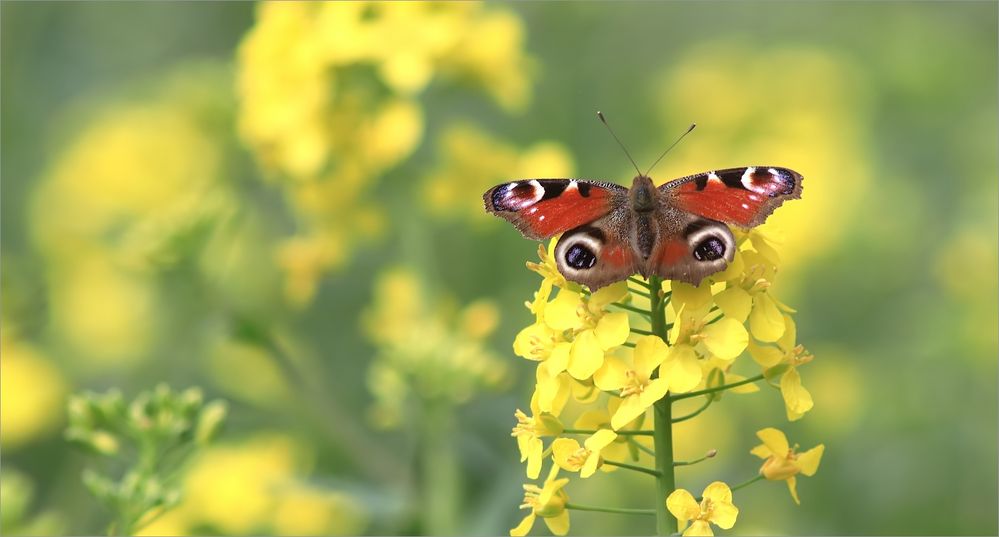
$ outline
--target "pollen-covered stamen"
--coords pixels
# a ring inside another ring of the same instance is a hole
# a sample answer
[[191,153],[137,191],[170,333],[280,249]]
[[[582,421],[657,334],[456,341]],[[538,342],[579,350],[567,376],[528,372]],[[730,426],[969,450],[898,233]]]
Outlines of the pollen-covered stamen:
[[713,501],[710,498],[704,497],[700,503],[700,513],[696,520],[709,521],[713,513],[714,505]]
[[797,344],[788,354],[788,361],[791,365],[796,366],[802,365],[808,363],[813,360],[814,356],[805,349],[803,345]]
[[533,437],[539,435],[539,431],[534,419],[518,409],[515,413],[518,423],[513,427],[511,436],[515,437],[522,436],[529,436]]
[[758,278],[750,285],[747,291],[751,293],[757,293],[765,291],[771,287],[772,283],[764,278]]
[[571,454],[567,460],[569,464],[573,466],[577,466],[581,467],[586,461],[592,452],[584,447],[581,447]]
[[640,378],[636,371],[630,370],[626,372],[627,381],[625,385],[621,390],[620,396],[623,398],[633,395],[641,394],[649,383],[649,380]]
[[521,509],[532,509],[539,506],[539,497],[542,492],[542,488],[532,484],[523,484],[524,494],[524,502],[518,507]]

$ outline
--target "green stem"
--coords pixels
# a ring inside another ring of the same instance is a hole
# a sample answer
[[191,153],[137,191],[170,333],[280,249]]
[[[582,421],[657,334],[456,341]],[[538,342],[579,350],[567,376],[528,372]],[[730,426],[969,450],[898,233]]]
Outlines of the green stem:
[[422,444],[421,479],[423,500],[422,521],[425,533],[429,535],[449,535],[457,533],[461,496],[457,464],[458,456],[455,444],[455,427],[453,409],[447,402],[438,399],[426,401],[424,407],[425,412],[420,439]]
[[754,477],[744,482],[737,485],[731,487],[731,490],[734,491],[745,487],[765,478],[762,474]]
[[582,511],[587,511],[608,513],[634,515],[654,515],[656,511],[648,509],[619,508],[591,506],[569,503],[565,504],[566,509]]
[[700,458],[690,461],[677,461],[673,463],[674,467],[685,466],[693,465],[715,456],[716,451],[712,450]]
[[[655,431],[645,430],[620,430],[615,433],[620,436],[652,436]],[[597,430],[585,429],[563,429],[561,433],[574,434],[593,434],[597,432]]]
[[[654,404],[654,444],[656,455],[655,465],[658,472],[657,479],[657,494],[655,507],[657,535],[671,535],[678,533],[678,524],[676,519],[666,508],[666,498],[676,489],[674,470],[671,407],[672,402],[668,394]],[[657,276],[652,276],[649,281],[650,289],[654,290],[651,306],[651,331],[665,342],[668,342],[668,331],[665,314],[665,296],[661,296],[658,290],[662,288],[662,280]]]
[[726,390],[747,384],[753,383],[765,378],[763,374],[759,374],[759,375],[729,384],[681,394],[669,396],[672,401],[675,401]]
[[630,277],[629,276],[628,281],[642,286],[646,288],[646,289],[650,289],[650,285],[646,282],[641,280],[634,277]]
[[688,414],[672,419],[673,424],[685,421],[691,419],[695,417],[704,411],[714,402],[714,398],[708,397],[702,405],[702,406]]
[[634,289],[633,289],[629,287],[629,292],[647,298],[651,299],[651,295],[647,292]]
[[658,477],[661,473],[657,470],[637,465],[615,461],[607,460],[606,459],[602,462],[609,465],[623,468],[651,475]]
[[654,335],[652,332],[635,328],[630,328],[630,331],[633,333],[646,336],[653,335]]
[[634,440],[629,440],[636,448],[645,453],[654,457],[656,453],[651,449],[638,442]]

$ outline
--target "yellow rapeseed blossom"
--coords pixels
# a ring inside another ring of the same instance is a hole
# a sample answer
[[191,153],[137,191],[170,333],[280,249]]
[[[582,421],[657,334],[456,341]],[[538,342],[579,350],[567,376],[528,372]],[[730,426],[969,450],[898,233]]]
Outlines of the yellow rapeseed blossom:
[[776,372],[780,374],[779,384],[786,408],[788,418],[791,422],[799,419],[814,406],[810,392],[802,385],[801,376],[797,368],[810,362],[815,358],[803,346],[796,343],[796,325],[790,316],[784,315],[786,331],[776,343],[776,347],[750,342],[749,349],[750,353],[756,362],[770,373]]
[[567,438],[558,438],[552,443],[553,457],[558,466],[569,471],[579,471],[582,478],[589,478],[602,463],[601,452],[615,440],[618,435],[609,429],[600,429],[584,441],[583,447],[576,440]]
[[765,428],[756,433],[763,443],[750,450],[752,454],[765,460],[759,472],[767,479],[776,481],[783,480],[787,483],[791,496],[796,504],[801,504],[796,489],[796,474],[811,476],[817,472],[824,449],[823,443],[800,454],[796,452],[796,446],[790,446],[784,433],[774,428]]
[[394,427],[404,418],[409,398],[414,396],[422,400],[443,400],[453,404],[465,403],[481,388],[500,388],[507,377],[507,367],[487,346],[485,340],[497,326],[499,312],[493,303],[479,300],[459,309],[448,303],[446,297],[436,297],[429,293],[416,274],[406,268],[390,268],[376,279],[373,305],[361,316],[364,329],[378,348],[378,353],[369,370],[368,385],[377,400],[373,411],[376,422],[381,426]]
[[66,390],[66,383],[61,373],[50,361],[31,345],[5,334],[0,337],[0,443],[5,449],[14,450],[55,430],[63,416],[64,398]]
[[[618,430],[645,413],[645,411],[669,391],[671,380],[664,376],[652,378],[653,371],[661,365],[667,354],[667,346],[658,336],[644,336],[638,340],[633,355],[633,366],[629,368],[618,359],[609,359],[594,377],[595,385],[603,390],[619,390],[623,401],[612,417],[611,424],[614,430]],[[696,366],[699,374],[700,369]]]
[[527,516],[514,528],[510,530],[510,535],[514,537],[521,537],[526,535],[531,529],[537,517],[541,517],[551,532],[556,535],[567,535],[569,528],[569,514],[566,508],[569,498],[563,489],[569,482],[568,478],[556,479],[560,468],[554,464],[542,487],[532,484],[524,484],[524,501],[519,508],[531,510]]
[[710,525],[712,523],[724,529],[729,529],[733,527],[736,521],[739,511],[732,502],[732,492],[728,485],[718,480],[705,487],[700,503],[695,499],[691,493],[684,489],[678,489],[669,495],[666,501],[668,510],[674,515],[682,526],[690,522],[690,526],[683,531],[684,537],[697,536],[710,536],[714,535]]
[[241,43],[237,59],[237,91],[240,103],[239,132],[265,171],[284,191],[298,223],[298,232],[277,248],[276,259],[286,276],[286,300],[301,307],[313,300],[320,276],[347,263],[359,244],[380,236],[386,218],[368,194],[383,176],[413,153],[423,138],[425,120],[420,96],[433,80],[470,81],[473,86],[490,94],[501,106],[511,110],[526,104],[530,88],[529,60],[523,50],[522,21],[507,10],[476,3],[345,2],[341,3],[260,3],[255,24]]

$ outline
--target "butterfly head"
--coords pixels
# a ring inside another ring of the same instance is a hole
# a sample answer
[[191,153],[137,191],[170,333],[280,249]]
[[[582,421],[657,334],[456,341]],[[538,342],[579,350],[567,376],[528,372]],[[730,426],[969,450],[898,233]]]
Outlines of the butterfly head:
[[653,212],[656,208],[655,187],[651,179],[645,175],[639,175],[634,178],[630,194],[633,208],[636,212],[643,213]]

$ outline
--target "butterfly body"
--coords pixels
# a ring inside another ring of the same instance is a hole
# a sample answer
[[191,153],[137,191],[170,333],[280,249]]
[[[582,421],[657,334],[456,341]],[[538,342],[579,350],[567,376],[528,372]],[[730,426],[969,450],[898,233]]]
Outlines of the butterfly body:
[[558,270],[569,280],[586,285],[593,290],[637,274],[698,284],[704,277],[724,269],[734,256],[736,244],[728,225],[751,227],[761,224],[785,199],[800,198],[802,177],[797,172],[784,168],[758,166],[713,171],[677,179],[658,187],[645,175],[636,176],[630,189],[612,183],[571,179],[531,179],[501,184],[487,191],[483,196],[486,210],[512,222],[527,238],[541,241],[562,233],[556,245],[554,255]]

